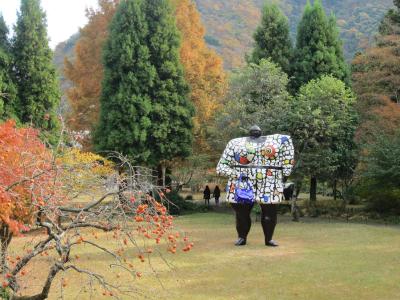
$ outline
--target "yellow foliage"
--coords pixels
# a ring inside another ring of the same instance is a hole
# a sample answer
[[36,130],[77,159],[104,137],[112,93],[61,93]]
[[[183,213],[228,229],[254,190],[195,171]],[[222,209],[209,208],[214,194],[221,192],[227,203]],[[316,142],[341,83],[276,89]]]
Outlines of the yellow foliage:
[[62,153],[57,162],[64,167],[61,176],[63,182],[68,184],[64,186],[64,189],[68,191],[69,194],[79,194],[87,190],[89,185],[93,190],[104,187],[104,181],[105,177],[112,175],[115,171],[113,163],[99,155],[89,152],[83,152],[78,149],[68,149]]
[[207,46],[204,39],[205,35],[205,30],[200,18],[200,15],[193,0],[171,0],[175,8],[177,26],[182,35],[182,42],[180,52],[180,58],[185,70],[185,77],[191,89],[191,98],[196,108],[196,115],[194,119],[195,129],[194,133],[196,142],[194,151],[203,152],[209,150],[205,141],[206,129],[215,113],[220,109],[221,101],[226,89],[226,76],[223,69],[223,63],[218,54]]
[[70,168],[76,172],[83,174],[89,173],[96,176],[105,176],[110,175],[115,172],[114,168],[114,164],[110,161],[99,155],[91,152],[83,152],[76,148],[72,148],[64,152],[60,159],[60,162],[67,167]]

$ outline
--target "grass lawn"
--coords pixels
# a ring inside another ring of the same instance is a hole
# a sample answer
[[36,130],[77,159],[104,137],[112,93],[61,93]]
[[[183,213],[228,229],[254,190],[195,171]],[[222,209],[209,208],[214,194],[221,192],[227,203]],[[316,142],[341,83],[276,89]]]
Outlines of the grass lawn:
[[[308,299],[364,299],[400,299],[400,227],[325,222],[317,219],[298,223],[294,223],[285,218],[281,218],[276,230],[275,239],[282,245],[277,248],[268,248],[264,246],[260,223],[254,223],[248,239],[248,246],[236,247],[232,245],[236,237],[233,214],[206,213],[178,217],[176,223],[181,229],[186,231],[195,242],[195,246],[191,252],[164,256],[174,265],[171,269],[158,259],[153,259],[152,265],[158,270],[158,279],[144,271],[143,277],[135,281],[137,288],[153,299]],[[89,299],[91,294],[81,292],[83,279],[75,273],[66,273],[68,284],[64,292],[65,299]],[[80,254],[82,263],[107,269],[107,258],[94,252],[92,248],[84,248]],[[55,300],[60,285],[55,283],[51,298]],[[39,276],[31,277],[29,286],[33,288]],[[16,248],[26,238],[15,239]],[[93,295],[93,299],[102,299],[101,292]],[[44,258],[36,264],[45,265]]]

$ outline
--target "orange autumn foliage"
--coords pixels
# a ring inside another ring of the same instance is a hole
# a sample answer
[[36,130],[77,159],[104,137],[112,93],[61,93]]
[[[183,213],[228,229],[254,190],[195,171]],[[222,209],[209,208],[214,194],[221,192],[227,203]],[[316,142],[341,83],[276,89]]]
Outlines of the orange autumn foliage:
[[205,140],[207,128],[215,112],[217,112],[221,105],[221,100],[224,95],[226,88],[226,76],[223,69],[223,62],[216,52],[208,47],[205,42],[205,29],[201,21],[200,15],[193,0],[172,0],[175,10],[177,26],[182,35],[182,42],[180,52],[180,58],[185,70],[185,77],[191,89],[191,97],[196,109],[196,114],[194,120],[195,127],[194,131],[195,137],[195,152],[200,152],[209,150]]
[[[102,54],[103,45],[108,35],[108,26],[116,10],[119,0],[99,0],[99,10],[88,9],[86,13],[89,21],[80,31],[80,37],[75,47],[75,58],[71,60],[66,58],[64,62],[64,73],[68,80],[72,81],[72,87],[67,90],[67,95],[72,111],[68,119],[68,125],[74,130],[80,131],[87,130],[91,131],[98,122],[100,107],[99,99],[101,92],[101,85],[103,77]],[[84,144],[88,146],[89,142],[87,139]]]
[[0,125],[0,224],[2,227],[6,224],[12,233],[16,234],[21,230],[25,228],[24,225],[30,223],[32,214],[35,209],[34,201],[38,205],[42,195],[52,188],[52,156],[50,152],[40,140],[38,136],[39,132],[31,128],[17,128],[14,120],[10,120]]
[[375,133],[393,135],[400,126],[400,69],[399,65],[400,57],[400,34],[392,34],[377,37],[377,46],[369,48],[365,53],[356,57],[353,62],[353,87],[358,95],[358,102],[357,107],[361,117],[361,124],[357,132],[357,140],[364,142],[370,142],[371,138]]

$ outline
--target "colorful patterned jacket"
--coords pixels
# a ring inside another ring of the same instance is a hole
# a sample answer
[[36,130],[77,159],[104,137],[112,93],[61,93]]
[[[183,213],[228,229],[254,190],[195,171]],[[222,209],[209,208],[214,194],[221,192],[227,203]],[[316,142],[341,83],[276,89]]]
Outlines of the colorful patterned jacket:
[[227,202],[236,203],[235,196],[235,184],[240,174],[247,175],[255,193],[255,201],[264,204],[276,204],[281,202],[283,197],[283,176],[290,176],[294,163],[294,149],[290,136],[285,135],[275,134],[276,135],[263,136],[258,138],[246,137],[234,139],[229,142],[218,164],[217,169],[218,174],[229,178],[227,186]]

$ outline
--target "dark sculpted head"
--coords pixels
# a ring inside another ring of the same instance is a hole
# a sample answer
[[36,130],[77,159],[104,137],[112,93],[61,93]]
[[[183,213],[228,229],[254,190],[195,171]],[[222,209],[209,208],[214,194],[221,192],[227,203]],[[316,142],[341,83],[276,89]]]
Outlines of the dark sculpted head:
[[249,133],[250,137],[257,138],[261,136],[262,134],[262,132],[259,126],[255,125],[254,125],[250,128]]

